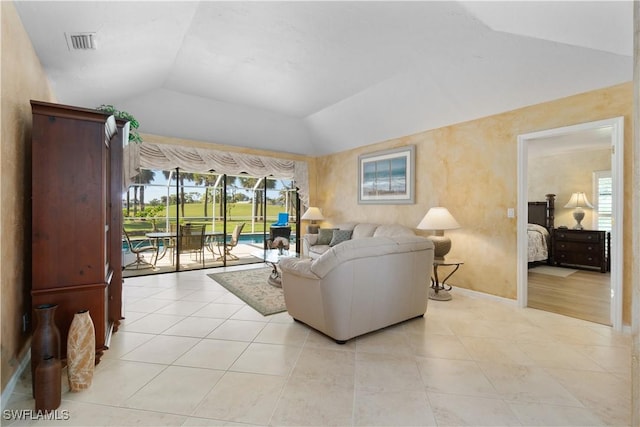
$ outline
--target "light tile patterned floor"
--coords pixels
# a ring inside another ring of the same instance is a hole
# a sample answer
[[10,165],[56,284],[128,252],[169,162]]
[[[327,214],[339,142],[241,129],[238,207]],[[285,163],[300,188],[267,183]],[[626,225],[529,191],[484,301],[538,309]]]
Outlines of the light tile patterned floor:
[[[3,420],[2,425],[120,426],[304,425],[553,426],[626,426],[630,424],[630,337],[615,333],[608,327],[532,309],[518,309],[512,304],[454,290],[451,302],[430,301],[426,316],[339,345],[291,319],[286,313],[264,317],[206,276],[207,270],[126,279],[124,288],[126,319],[97,367],[92,388],[79,393],[69,393],[63,379],[63,401],[60,410],[67,410],[71,419],[61,421]],[[6,409],[33,409],[29,377],[22,378]]]

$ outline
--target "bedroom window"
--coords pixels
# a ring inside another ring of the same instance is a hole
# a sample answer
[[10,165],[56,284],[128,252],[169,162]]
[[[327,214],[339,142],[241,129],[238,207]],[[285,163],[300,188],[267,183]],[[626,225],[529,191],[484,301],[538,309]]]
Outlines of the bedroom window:
[[594,177],[594,200],[595,204],[594,215],[594,229],[610,232],[612,228],[612,182],[611,171],[595,171],[593,175]]

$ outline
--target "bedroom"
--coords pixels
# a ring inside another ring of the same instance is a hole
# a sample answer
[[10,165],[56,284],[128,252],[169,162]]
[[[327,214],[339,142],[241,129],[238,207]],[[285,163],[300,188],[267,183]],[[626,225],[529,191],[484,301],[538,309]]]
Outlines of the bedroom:
[[[528,158],[529,244],[527,285],[529,306],[607,325],[612,325],[611,306],[611,279],[610,238],[612,229],[611,176],[611,126],[602,128],[571,132],[565,135],[531,140],[528,145]],[[564,227],[572,230],[577,223],[572,214],[575,210],[566,206],[574,192],[584,192],[591,207],[585,205],[584,218],[581,223],[585,231],[572,234],[581,238],[602,236],[602,244],[588,246],[594,253],[589,255],[592,266],[576,265],[560,259],[567,256],[580,256],[576,251],[584,248],[567,245],[574,251],[570,253],[561,252],[560,247],[566,245],[559,239],[554,246],[553,233],[561,234]],[[601,234],[586,230],[604,230]],[[603,249],[604,255],[599,254],[599,249]]]

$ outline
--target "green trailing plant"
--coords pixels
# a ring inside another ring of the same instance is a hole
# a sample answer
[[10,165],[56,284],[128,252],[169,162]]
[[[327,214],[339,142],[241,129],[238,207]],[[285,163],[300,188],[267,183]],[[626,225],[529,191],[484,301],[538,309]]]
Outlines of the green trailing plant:
[[118,110],[112,105],[107,104],[103,104],[96,108],[97,110],[105,112],[114,115],[116,118],[125,120],[130,122],[129,142],[142,143],[142,138],[137,131],[139,123],[135,117],[129,113],[125,111]]

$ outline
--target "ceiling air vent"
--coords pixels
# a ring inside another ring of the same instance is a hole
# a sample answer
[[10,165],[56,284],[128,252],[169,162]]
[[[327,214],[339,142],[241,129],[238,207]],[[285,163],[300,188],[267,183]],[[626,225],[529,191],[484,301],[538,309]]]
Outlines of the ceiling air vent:
[[94,50],[97,48],[96,39],[96,33],[65,33],[67,37],[67,42],[69,50]]

